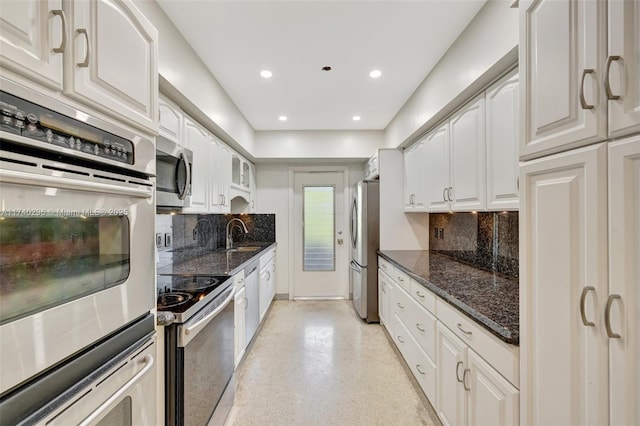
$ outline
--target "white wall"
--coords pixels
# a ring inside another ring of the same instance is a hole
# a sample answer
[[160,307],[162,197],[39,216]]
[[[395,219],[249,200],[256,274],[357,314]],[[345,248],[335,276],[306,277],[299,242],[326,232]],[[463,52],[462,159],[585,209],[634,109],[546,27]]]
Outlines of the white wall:
[[403,146],[434,125],[506,70],[511,65],[517,63],[518,29],[518,9],[508,7],[511,1],[499,0],[489,0],[440,61],[390,123],[385,130],[385,146],[392,147]]
[[[289,246],[289,198],[292,191],[289,187],[289,167],[297,164],[288,162],[286,163],[260,163],[256,165],[257,179],[257,204],[259,213],[276,213],[276,240],[278,244],[276,269],[277,279],[276,294],[289,294],[289,269],[293,256],[293,250]],[[349,167],[350,186],[364,177],[363,163],[343,164]],[[337,164],[332,162],[332,166]]]
[[245,155],[251,156],[254,150],[254,130],[222,87],[179,32],[157,3],[150,0],[136,0],[136,5],[158,30],[159,36],[159,69],[161,90],[173,98],[191,115],[227,143]]
[[262,159],[286,159],[290,158],[301,159],[333,159],[338,158],[343,159],[368,159],[374,152],[378,148],[384,145],[384,131],[379,131],[256,131],[255,136],[255,144],[254,157]]

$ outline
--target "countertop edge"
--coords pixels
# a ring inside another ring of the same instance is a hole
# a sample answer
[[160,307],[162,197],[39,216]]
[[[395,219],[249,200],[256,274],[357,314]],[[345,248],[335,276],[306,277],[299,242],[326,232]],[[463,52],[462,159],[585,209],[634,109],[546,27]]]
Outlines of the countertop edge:
[[441,288],[420,276],[384,253],[381,249],[376,253],[397,267],[427,289],[434,293],[453,307],[468,317],[505,343],[519,347],[519,337],[514,338],[511,331],[508,335],[504,333],[505,329],[497,323],[479,312],[472,307],[457,299]]
[[225,275],[232,276],[236,274],[246,267],[247,264],[253,261],[256,257],[260,256],[266,251],[275,246],[277,246],[277,242],[274,242],[269,245],[255,252],[253,256],[252,256],[244,262],[232,270],[224,274]]

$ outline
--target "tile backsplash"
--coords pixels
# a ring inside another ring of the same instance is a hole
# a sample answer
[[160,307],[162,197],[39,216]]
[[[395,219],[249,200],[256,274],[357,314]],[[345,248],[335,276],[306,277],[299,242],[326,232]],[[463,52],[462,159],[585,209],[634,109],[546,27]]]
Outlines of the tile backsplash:
[[[254,242],[275,242],[275,214],[178,214],[174,215],[166,214],[156,214],[156,241],[159,251],[189,247],[198,247],[208,249],[225,248],[226,238],[225,234],[227,222],[233,218],[240,218],[248,229],[248,234],[242,233],[239,226],[234,226],[232,232],[234,243]],[[166,233],[170,235],[168,241],[166,237]]]
[[519,278],[519,265],[518,212],[484,212],[482,213],[454,213],[430,214],[429,226],[430,232],[429,243],[430,251],[446,255],[481,268],[499,273],[512,278]]

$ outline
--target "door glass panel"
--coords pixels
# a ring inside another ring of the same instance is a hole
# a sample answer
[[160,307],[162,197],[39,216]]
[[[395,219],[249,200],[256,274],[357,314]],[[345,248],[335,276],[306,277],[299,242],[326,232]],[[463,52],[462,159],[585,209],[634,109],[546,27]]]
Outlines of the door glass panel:
[[124,282],[129,275],[130,263],[129,221],[127,216],[85,216],[76,211],[69,211],[74,215],[51,217],[0,217],[0,325],[8,322],[106,289]]
[[335,186],[303,186],[303,222],[304,226],[303,239],[303,271],[335,271],[335,249],[334,245],[335,225],[334,203],[335,191]]
[[103,418],[95,426],[132,426],[132,400],[130,396],[128,396],[119,403]]

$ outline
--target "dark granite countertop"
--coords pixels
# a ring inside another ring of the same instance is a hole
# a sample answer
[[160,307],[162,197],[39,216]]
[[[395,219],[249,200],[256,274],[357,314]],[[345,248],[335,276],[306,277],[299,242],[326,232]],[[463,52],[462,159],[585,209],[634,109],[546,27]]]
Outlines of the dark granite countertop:
[[377,252],[419,283],[487,329],[493,334],[509,344],[519,345],[519,283],[517,279],[512,279],[462,263],[444,255],[417,250],[413,251],[386,250]]
[[246,263],[255,257],[263,255],[265,251],[276,244],[275,242],[251,242],[243,244],[246,246],[259,246],[260,249],[253,251],[246,251],[230,252],[223,249],[185,248],[175,250],[171,252],[164,253],[162,265],[157,270],[157,275],[233,275],[242,269]]

